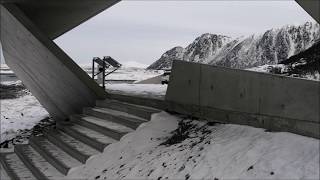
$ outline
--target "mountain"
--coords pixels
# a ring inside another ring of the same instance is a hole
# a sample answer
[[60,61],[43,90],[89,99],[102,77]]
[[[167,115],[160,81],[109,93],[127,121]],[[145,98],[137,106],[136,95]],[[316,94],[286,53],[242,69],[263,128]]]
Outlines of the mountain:
[[300,53],[294,55],[278,64],[272,65],[268,65],[268,64],[251,68],[247,68],[246,70],[262,72],[282,75],[287,76],[302,78],[312,80],[320,81],[320,40],[318,40],[309,48],[300,52]]
[[292,74],[297,74],[314,73],[315,71],[320,72],[320,41],[319,39],[316,43],[306,50],[303,51],[293,56],[292,56],[286,60],[283,61],[279,64],[283,64],[289,67],[289,73]]
[[210,60],[217,58],[217,57],[225,46],[231,41],[231,38],[226,36],[206,33],[199,37],[195,39],[195,41],[186,47],[183,59],[187,61],[203,63],[207,64],[210,63]]
[[284,65],[284,71],[282,71],[284,75],[297,77],[310,79],[313,80],[320,80],[320,41],[319,39],[316,43],[306,50],[303,51],[281,62],[281,65]]
[[298,26],[289,25],[276,29],[271,29],[262,34],[247,36],[249,37],[243,37],[233,38],[222,35],[212,34],[206,33],[197,38],[189,45],[185,48],[180,47],[176,47],[166,52],[155,62],[148,67],[148,69],[154,69],[171,68],[172,62],[174,60],[181,60],[222,66],[243,69],[268,64],[277,64],[302,51],[312,46],[318,38],[320,40],[320,28],[318,23],[308,22]]
[[172,62],[174,60],[182,60],[194,62],[205,63],[210,63],[206,60],[209,60],[215,58],[218,53],[219,55],[219,51],[229,42],[230,42],[231,38],[226,36],[206,33],[195,39],[194,42],[189,45],[185,48],[179,46],[171,49],[165,52],[161,57],[161,58],[149,66],[147,69],[162,69],[171,68]]
[[184,52],[185,54],[185,49],[182,47],[175,47],[167,51],[162,55],[160,59],[155,62],[148,67],[146,68],[149,69],[163,69],[170,68],[172,65],[172,61],[175,60],[183,60]]

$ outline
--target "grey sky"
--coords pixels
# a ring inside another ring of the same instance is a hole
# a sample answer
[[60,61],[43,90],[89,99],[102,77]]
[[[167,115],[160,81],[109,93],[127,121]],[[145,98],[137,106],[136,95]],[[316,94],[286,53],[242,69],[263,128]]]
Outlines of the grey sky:
[[238,1],[135,1],[123,1],[110,8],[64,35],[58,38],[55,42],[61,47],[77,62],[81,64],[87,64],[91,62],[92,57],[99,56],[110,55],[121,62],[134,61],[146,64],[150,64],[156,60],[167,50],[175,46],[186,46],[203,33],[213,33],[222,34],[234,37],[256,33],[260,33],[273,27],[280,27],[289,24],[301,24],[312,19],[295,1]]

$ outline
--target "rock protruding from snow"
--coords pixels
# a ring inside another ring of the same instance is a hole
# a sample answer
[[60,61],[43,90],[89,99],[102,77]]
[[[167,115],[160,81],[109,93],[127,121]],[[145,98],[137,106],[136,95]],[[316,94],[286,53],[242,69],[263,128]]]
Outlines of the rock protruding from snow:
[[172,66],[173,59],[174,60],[183,60],[183,56],[185,51],[183,47],[177,46],[179,47],[175,47],[167,51],[163,54],[159,60],[150,65],[147,69],[165,69]]
[[233,39],[222,35],[208,34],[204,34],[198,38],[184,49],[180,47],[178,51],[175,48],[168,51],[157,61],[148,67],[150,69],[156,69],[171,68],[172,62],[174,60],[181,60],[228,67],[243,69],[268,64],[277,64],[298,53],[312,46],[320,37],[320,28],[318,23],[308,22],[299,26],[293,26],[291,25],[276,29],[271,29],[260,35],[253,35],[246,37],[242,37]]
[[215,59],[219,54],[225,45],[231,41],[231,38],[226,36],[213,34],[206,33],[197,38],[196,39],[195,41],[186,47],[183,60],[187,61],[203,63],[209,63],[211,59]]
[[319,81],[320,79],[320,40],[319,41],[315,43],[309,48],[287,59],[282,61],[280,64],[272,65],[266,65],[250,68],[246,70],[248,70],[262,72],[277,74],[294,77],[302,78],[306,79]]

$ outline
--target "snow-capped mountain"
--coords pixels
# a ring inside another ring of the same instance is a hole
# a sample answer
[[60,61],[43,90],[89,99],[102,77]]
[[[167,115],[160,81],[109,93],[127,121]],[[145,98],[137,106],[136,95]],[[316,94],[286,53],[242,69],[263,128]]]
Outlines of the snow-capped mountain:
[[185,49],[183,47],[177,46],[179,47],[175,47],[165,52],[161,57],[161,58],[148,67],[147,69],[163,69],[170,68],[172,65],[173,60],[183,60],[184,52],[185,54]]
[[312,80],[320,81],[320,39],[314,43],[311,47],[305,50],[304,50],[297,54],[292,56],[289,58],[280,62],[279,64],[269,65],[268,64],[251,68],[247,68],[246,70],[261,72],[276,74],[287,76],[302,78]]
[[195,39],[195,41],[186,47],[183,59],[187,61],[203,63],[210,63],[210,60],[215,59],[220,53],[223,49],[231,40],[231,38],[226,36],[213,34],[206,33]]
[[277,64],[302,51],[312,46],[317,39],[320,39],[320,29],[319,24],[312,22],[308,22],[298,26],[289,25],[276,29],[271,29],[262,34],[252,35],[247,37],[231,38],[226,36],[206,33],[195,39],[196,40],[185,48],[180,47],[176,47],[168,51],[161,56],[161,58],[149,66],[148,69],[155,69],[170,68],[173,60],[181,60],[229,67],[242,69],[268,64]]

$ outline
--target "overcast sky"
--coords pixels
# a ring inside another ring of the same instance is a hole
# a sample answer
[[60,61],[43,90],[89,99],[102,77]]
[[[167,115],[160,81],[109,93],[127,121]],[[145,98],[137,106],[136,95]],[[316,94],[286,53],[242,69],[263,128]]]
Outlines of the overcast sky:
[[203,33],[214,33],[226,35],[233,37],[263,32],[273,27],[281,27],[288,24],[301,24],[307,21],[312,21],[312,18],[294,1],[239,1],[152,1],[122,1],[69,32],[58,38],[55,42],[61,47],[77,62],[81,64],[89,64],[94,56],[103,56],[108,55],[123,63],[130,61],[134,61],[146,64],[150,64],[159,58],[165,51],[170,49],[175,46],[186,46]]

